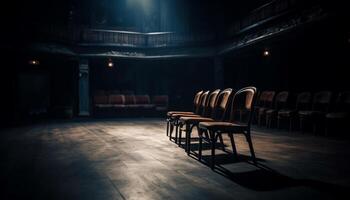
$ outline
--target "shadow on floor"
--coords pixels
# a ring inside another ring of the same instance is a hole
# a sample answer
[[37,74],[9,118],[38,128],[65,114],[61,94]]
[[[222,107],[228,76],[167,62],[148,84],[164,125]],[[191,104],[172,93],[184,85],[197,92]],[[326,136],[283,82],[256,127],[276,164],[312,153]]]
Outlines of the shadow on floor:
[[[338,185],[317,180],[305,179],[297,179],[284,175],[273,169],[264,164],[265,160],[257,158],[258,164],[254,165],[252,161],[250,156],[239,154],[237,158],[232,154],[218,154],[215,158],[216,165],[214,170],[215,172],[244,187],[250,189],[257,191],[269,191],[280,190],[285,188],[298,187],[304,187],[312,189],[317,191],[323,194],[324,199],[344,199],[345,196],[349,196],[348,191],[350,191],[350,188]],[[202,161],[205,165],[209,165],[210,161],[210,155],[202,156]],[[247,164],[246,169],[242,169],[242,167],[234,168],[232,164]],[[197,159],[197,155],[194,153],[190,155],[193,158]]]
[[[258,157],[257,159],[258,165],[254,165],[250,155],[246,155],[238,154],[237,158],[233,154],[229,146],[218,143],[217,142],[216,149],[226,152],[215,155],[215,160],[216,163],[214,171],[219,174],[240,185],[246,188],[258,191],[271,191],[294,187],[303,187],[311,189],[321,193],[322,195],[322,199],[343,199],[342,197],[349,196],[346,191],[350,191],[350,188],[338,185],[317,180],[303,179],[296,179],[282,174],[263,164],[267,161]],[[194,159],[198,159],[198,155],[197,152],[199,147],[198,140],[195,138],[191,144],[191,151],[189,156]],[[237,164],[239,163],[244,163],[248,164],[247,169],[242,170],[239,166],[240,171],[236,172],[237,168],[232,170],[232,164]],[[211,157],[210,155],[202,155],[202,163],[209,166]],[[211,146],[207,143],[203,143],[202,150],[210,150]],[[184,140],[182,140],[181,148],[185,148]],[[227,148],[224,151],[223,147]]]
[[250,171],[238,172],[232,172],[219,165],[216,167],[215,172],[224,176],[234,182],[244,187],[257,191],[267,191],[280,190],[285,188],[296,187],[304,187],[312,189],[323,194],[321,199],[348,199],[344,196],[349,196],[348,192],[350,188],[334,184],[316,180],[304,179],[295,179],[282,174],[278,172],[261,165],[256,166],[256,169]]

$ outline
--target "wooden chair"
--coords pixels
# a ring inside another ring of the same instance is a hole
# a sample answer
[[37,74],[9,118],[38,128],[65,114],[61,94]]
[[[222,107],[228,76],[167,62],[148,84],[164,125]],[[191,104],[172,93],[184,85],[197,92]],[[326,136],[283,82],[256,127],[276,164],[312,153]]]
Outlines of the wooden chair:
[[276,120],[278,111],[287,108],[288,99],[289,95],[289,92],[287,91],[284,91],[280,92],[276,95],[274,105],[272,109],[270,109],[266,110],[266,126],[267,128],[271,128],[272,122]]
[[169,130],[174,128],[170,126],[171,116],[174,114],[184,113],[185,114],[192,114],[196,113],[199,108],[200,100],[201,95],[203,94],[203,90],[199,91],[198,91],[194,97],[193,104],[193,110],[192,112],[184,111],[168,111],[167,114],[167,120],[166,118],[167,124],[166,131],[166,135],[169,136],[169,132],[171,132],[174,130]]
[[326,127],[325,134],[328,136],[330,131],[341,132],[343,132],[348,127],[346,127],[350,121],[350,93],[349,91],[347,92],[343,92],[339,93],[334,107],[331,112],[327,113],[325,117],[326,119]]
[[313,99],[312,106],[311,110],[302,110],[298,111],[298,115],[300,124],[300,130],[303,132],[305,128],[305,124],[308,120],[312,123],[313,127],[313,133],[316,133],[318,127],[328,111],[330,105],[332,94],[330,91],[320,91],[322,92],[315,93]]
[[182,134],[181,126],[182,128],[181,120],[179,120],[183,117],[200,117],[205,115],[207,108],[207,106],[209,98],[209,91],[207,91],[203,93],[201,97],[201,102],[200,106],[199,111],[200,114],[176,114],[172,115],[172,122],[173,122],[175,126],[179,126],[179,136],[178,138],[176,133],[176,136],[177,142],[175,142],[179,145],[177,146],[181,146]]
[[262,125],[263,119],[266,119],[266,111],[272,108],[275,95],[275,92],[273,91],[265,91],[263,94],[265,95],[264,98],[263,106],[259,108],[257,113],[258,119],[258,126],[260,126]]
[[260,94],[259,101],[259,105],[256,109],[255,107],[255,114],[258,122],[258,126],[261,126],[264,118],[265,118],[266,112],[267,110],[272,108],[273,102],[275,96],[275,92],[273,91],[264,91]]
[[311,93],[309,92],[302,92],[297,95],[295,106],[294,108],[290,109],[287,108],[279,110],[277,114],[277,128],[280,128],[280,125],[283,120],[288,120],[289,122],[289,131],[292,131],[295,118],[297,117],[297,114],[298,110],[302,110],[309,109],[309,107],[311,100]]
[[172,129],[170,132],[169,140],[170,139],[171,141],[173,129],[175,126],[175,140],[174,138],[175,143],[178,143],[179,139],[178,140],[179,126],[179,121],[180,117],[185,116],[200,116],[205,106],[205,102],[207,97],[209,93],[209,91],[205,91],[207,92],[202,93],[200,97],[199,98],[199,103],[196,109],[195,113],[183,112],[185,113],[175,113],[171,114],[170,119],[170,126]]
[[[196,126],[198,131],[198,125],[200,122],[217,121],[223,121],[225,117],[225,115],[229,102],[230,97],[231,97],[232,90],[233,89],[229,88],[220,92],[220,90],[216,90],[210,94],[208,101],[207,106],[202,116],[189,116],[181,117],[180,119],[180,123],[182,127],[185,126],[184,129],[180,130],[180,132],[185,130],[186,134],[186,146],[185,148],[187,153],[189,154],[191,150],[190,148],[191,142],[191,137],[192,129]],[[220,140],[223,145],[223,143],[222,136],[221,138],[220,136]]]
[[[233,134],[243,134],[248,142],[252,158],[255,164],[257,163],[251,137],[250,126],[251,128],[252,115],[254,110],[254,106],[257,92],[255,87],[245,87],[236,92],[232,98],[230,118],[228,122],[219,121],[211,122],[200,122],[198,126],[200,130],[199,133],[199,160],[201,160],[202,152],[203,132],[209,133],[211,148],[211,161],[210,165],[212,169],[214,169],[215,163],[215,154],[216,142],[221,134],[228,134],[231,140],[233,152],[237,157],[237,151],[234,143],[234,139]],[[236,110],[240,110],[245,108],[249,116],[245,122],[235,120],[235,114]]]

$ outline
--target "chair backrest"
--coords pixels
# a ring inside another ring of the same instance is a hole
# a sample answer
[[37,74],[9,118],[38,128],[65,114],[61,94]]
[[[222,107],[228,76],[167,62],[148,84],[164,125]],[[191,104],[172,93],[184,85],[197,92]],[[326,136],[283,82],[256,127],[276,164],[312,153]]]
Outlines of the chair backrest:
[[258,100],[257,101],[257,105],[260,106],[264,106],[266,99],[267,95],[268,97],[269,91],[262,91],[259,96]]
[[264,105],[264,107],[272,107],[273,105],[273,103],[275,95],[275,91],[268,91],[266,97]]
[[216,90],[210,93],[208,97],[207,96],[206,106],[205,104],[205,109],[203,111],[202,116],[206,117],[210,117],[213,111],[214,111],[215,105],[216,100],[220,91],[219,89]]
[[205,91],[201,96],[200,102],[199,109],[197,114],[201,114],[205,112],[206,106],[207,101],[209,94],[210,91]]
[[227,88],[219,93],[216,100],[214,109],[212,113],[211,117],[216,120],[224,121],[226,112],[231,98],[232,90],[231,88]]
[[350,112],[350,91],[346,91],[348,92],[343,92],[339,93],[339,94],[336,101],[335,109],[336,111],[345,112]]
[[125,99],[124,95],[119,95],[113,94],[115,95],[109,95],[109,103],[112,104],[123,104],[125,103]]
[[262,91],[260,95],[258,101],[258,105],[262,107],[272,107],[274,98],[275,96],[275,92],[273,91]]
[[[241,89],[235,93],[232,99],[231,108],[230,118],[229,121],[231,122],[235,122],[239,121],[240,124],[248,125],[246,126],[250,127],[252,119],[252,117],[257,96],[257,89],[254,87],[250,86]],[[247,115],[247,117],[245,121],[240,121],[235,119],[235,113],[237,113],[237,111],[244,111]]]
[[108,95],[95,95],[94,98],[94,104],[109,104],[109,99]]
[[278,93],[275,98],[275,108],[278,109],[286,108],[289,96],[289,92],[287,91],[282,91]]
[[197,92],[194,98],[193,105],[194,105],[194,109],[193,109],[195,113],[198,113],[199,112],[199,108],[201,97],[203,93],[203,90],[202,90],[198,92]]
[[135,104],[150,104],[150,99],[149,95],[135,95]]
[[313,101],[312,110],[319,111],[328,111],[330,103],[331,102],[332,92],[328,91],[320,91],[322,92],[315,93],[313,99]]
[[309,92],[302,92],[297,95],[296,104],[296,109],[298,110],[302,110],[309,109],[310,104],[311,100],[311,93]]
[[135,104],[135,96],[133,95],[125,95],[125,103],[126,105]]
[[153,95],[152,102],[152,103],[156,105],[157,106],[168,106],[169,99],[168,95],[155,95],[154,97]]

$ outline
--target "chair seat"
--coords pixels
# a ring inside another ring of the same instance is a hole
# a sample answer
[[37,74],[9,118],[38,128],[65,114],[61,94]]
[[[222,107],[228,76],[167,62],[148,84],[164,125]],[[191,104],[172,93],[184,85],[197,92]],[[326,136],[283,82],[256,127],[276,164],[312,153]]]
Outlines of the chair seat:
[[289,117],[296,113],[296,111],[294,110],[282,110],[278,111],[278,116],[283,117]]
[[204,117],[198,116],[184,116],[186,117],[181,117],[180,120],[180,122],[184,124],[186,123],[195,124],[199,124],[201,122],[206,122],[215,121],[211,118]]
[[277,113],[277,110],[273,109],[268,109],[267,111],[266,109],[266,114],[269,115],[273,115]]
[[262,107],[258,109],[258,114],[261,115],[265,114],[268,109],[269,111],[269,108]]
[[199,128],[202,129],[213,131],[219,131],[223,133],[227,132],[234,133],[239,133],[243,132],[247,129],[247,125],[243,124],[234,123],[226,122],[200,122],[199,124]]
[[305,117],[320,116],[325,115],[325,113],[320,111],[314,111],[307,110],[303,111],[299,111],[298,113],[300,117]]
[[95,107],[100,108],[111,108],[114,106],[111,104],[95,104]]
[[169,116],[169,117],[174,114],[195,114],[193,112],[179,111],[169,111],[168,113],[167,111],[167,116]]
[[123,104],[113,104],[113,106],[112,104],[113,108],[123,108],[127,107]]
[[154,105],[152,104],[135,104],[131,105],[128,105],[129,108],[139,108],[150,109],[154,107]]
[[171,115],[171,117],[170,118],[174,120],[180,119],[182,117],[200,117],[200,115],[194,114],[180,113],[179,114],[175,114]]
[[331,119],[343,119],[348,118],[350,117],[349,113],[345,112],[333,112],[335,113],[330,113],[326,114],[326,118]]

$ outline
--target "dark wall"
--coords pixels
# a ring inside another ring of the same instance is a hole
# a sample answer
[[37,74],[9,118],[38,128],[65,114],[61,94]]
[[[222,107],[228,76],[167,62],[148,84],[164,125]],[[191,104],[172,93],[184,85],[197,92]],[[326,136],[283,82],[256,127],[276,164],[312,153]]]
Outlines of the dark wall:
[[90,60],[90,64],[91,70],[90,75],[92,94],[98,90],[131,90],[135,92],[135,94],[147,94],[151,95],[162,94],[166,94],[170,96],[170,103],[172,107],[191,104],[195,91],[202,89],[212,89],[213,85],[213,58],[183,58],[181,59],[151,60],[141,60],[119,59],[114,60],[115,66],[111,69],[107,67],[106,59],[94,59]]
[[[13,125],[39,118],[56,117],[58,113],[62,111],[57,110],[66,107],[71,107],[76,113],[77,105],[77,63],[69,58],[64,56],[54,55],[41,55],[31,56],[7,49],[6,51],[1,50],[3,54],[1,54],[1,62],[0,66],[3,71],[0,76],[0,89],[2,93],[1,103],[2,107],[1,126]],[[30,65],[29,61],[34,59],[40,61],[40,65]]]
[[[305,26],[277,37],[243,48],[225,57],[225,84],[228,86],[241,87],[247,85],[255,85],[261,89],[286,90],[299,91],[306,90],[315,91],[327,89],[335,91],[349,90],[349,76],[347,72],[350,62],[348,58],[350,46],[348,30],[344,24],[335,24],[332,20],[319,22],[310,26]],[[262,56],[265,49],[269,50],[271,54],[267,57]]]

